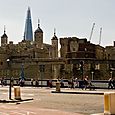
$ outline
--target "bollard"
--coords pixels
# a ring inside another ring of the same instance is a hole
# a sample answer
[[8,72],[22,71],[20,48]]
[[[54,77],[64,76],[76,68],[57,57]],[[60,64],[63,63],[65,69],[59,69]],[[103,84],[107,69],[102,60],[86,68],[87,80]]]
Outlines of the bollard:
[[60,92],[60,82],[58,82],[60,81],[56,82],[56,92]]
[[114,109],[115,105],[115,92],[105,92],[104,95],[104,114],[107,115],[111,115],[115,114],[115,107]]
[[18,87],[14,87],[14,98],[17,100],[21,100],[20,89],[19,85]]

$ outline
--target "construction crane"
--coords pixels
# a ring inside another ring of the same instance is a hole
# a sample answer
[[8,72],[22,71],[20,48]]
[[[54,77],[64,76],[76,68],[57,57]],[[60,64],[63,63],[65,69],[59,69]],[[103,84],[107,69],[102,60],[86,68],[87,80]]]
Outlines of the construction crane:
[[92,27],[90,36],[89,41],[91,41],[92,36],[95,24],[94,22]]
[[100,28],[100,32],[99,41],[99,46],[101,43],[101,38],[102,32],[102,28]]

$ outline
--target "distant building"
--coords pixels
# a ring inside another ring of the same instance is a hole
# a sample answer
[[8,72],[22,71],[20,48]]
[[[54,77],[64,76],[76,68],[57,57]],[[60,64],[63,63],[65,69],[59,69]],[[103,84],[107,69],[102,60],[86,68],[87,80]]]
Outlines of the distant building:
[[33,36],[32,23],[31,14],[30,7],[28,7],[26,20],[25,27],[24,36],[24,40],[34,41],[33,40]]
[[[0,77],[6,76],[8,79],[11,75],[15,78],[19,78],[20,76],[21,65],[23,64],[24,70],[24,74],[26,78],[43,79],[58,79],[56,78],[70,79],[74,77],[81,79],[86,75],[88,75],[91,80],[93,75],[93,79],[108,79],[111,73],[114,78],[115,72],[115,43],[114,41],[114,46],[108,46],[104,48],[102,46],[91,43],[85,38],[72,37],[58,38],[56,35],[56,31],[54,28],[54,34],[52,38],[51,39],[51,44],[47,44],[43,42],[44,36],[44,32],[41,28],[39,19],[38,24],[36,29],[33,34],[32,28],[31,13],[30,8],[28,8],[27,12],[26,25],[25,23],[24,37],[21,42],[17,43],[19,44],[14,44],[13,41],[9,41],[8,35],[6,34],[6,30],[4,27],[4,32],[2,36],[1,37],[0,58]],[[59,51],[58,47],[59,45],[58,43],[59,39],[61,47]],[[58,55],[60,50],[60,58]]]

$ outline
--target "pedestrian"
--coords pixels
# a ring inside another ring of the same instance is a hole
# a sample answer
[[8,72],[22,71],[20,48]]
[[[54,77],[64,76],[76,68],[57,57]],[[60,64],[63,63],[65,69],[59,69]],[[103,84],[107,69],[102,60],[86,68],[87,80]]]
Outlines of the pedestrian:
[[20,81],[20,86],[22,86],[23,88],[25,81],[24,79],[20,79],[19,83]]
[[48,80],[48,85],[51,89],[52,87],[52,80],[50,80],[52,79]]
[[71,81],[71,88],[74,88],[74,78],[72,78]]
[[3,88],[4,85],[4,77],[1,78],[1,84]]
[[17,78],[16,83],[18,87],[19,84],[19,80]]
[[113,88],[115,88],[115,78],[113,78]]
[[64,83],[63,78],[61,78],[60,82],[62,89],[64,87]]
[[78,87],[78,78],[75,78],[75,88]]
[[31,79],[31,86],[33,86],[34,79]]
[[39,82],[38,79],[36,79],[35,84],[36,88],[37,87],[39,86]]
[[15,78],[11,77],[11,87],[13,87],[14,83],[14,79]]
[[113,89],[113,78],[111,76],[108,80],[108,89],[111,89],[109,88]]
[[86,89],[89,85],[88,76],[85,76],[84,80],[83,81],[84,86],[85,90],[86,90]]

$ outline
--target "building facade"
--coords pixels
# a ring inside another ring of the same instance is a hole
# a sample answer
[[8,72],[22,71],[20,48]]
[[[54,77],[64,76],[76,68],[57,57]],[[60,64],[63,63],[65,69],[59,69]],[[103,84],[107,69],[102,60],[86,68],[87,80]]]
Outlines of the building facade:
[[[13,41],[9,41],[8,43],[8,37],[4,28],[4,33],[1,37],[0,57],[0,76],[2,77],[4,76],[8,78],[9,77],[19,78],[20,76],[21,65],[23,64],[25,76],[26,78],[30,78],[41,79],[41,77],[44,79],[57,78],[59,72],[58,71],[60,63],[63,63],[63,61],[59,59],[58,61],[57,57],[58,59],[58,39],[55,32],[54,31],[54,36],[51,38],[52,44],[49,44],[43,43],[43,30],[41,29],[39,21],[38,22],[38,26],[36,30],[34,32],[34,39],[33,37],[32,28],[31,17],[30,8],[28,8],[27,12],[26,25],[25,23],[24,37],[22,41],[17,44],[14,44]],[[44,68],[44,72],[41,73],[41,66],[43,70]],[[45,74],[43,75],[41,76],[41,74]]]
[[[25,78],[44,79],[55,79],[60,78],[69,79],[77,77],[77,78],[82,79],[86,75],[88,75],[90,79],[94,80],[103,79],[107,79],[111,75],[113,78],[115,74],[114,72],[115,70],[115,43],[114,41],[114,46],[108,46],[104,48],[102,46],[91,43],[85,38],[71,37],[59,38],[56,36],[56,32],[54,29],[54,34],[52,38],[51,39],[51,44],[47,44],[43,42],[44,37],[44,33],[40,26],[40,22],[38,19],[38,26],[36,30],[34,31],[34,35],[33,37],[32,26],[31,15],[30,8],[28,8],[26,21],[24,33],[24,37],[21,42],[17,43],[19,44],[14,44],[13,41],[9,41],[8,39],[9,39],[5,29],[5,27],[3,35],[1,36],[0,57],[0,77],[6,76],[4,77],[8,78],[11,77],[11,76],[15,78],[19,78],[20,76],[22,64],[23,64],[23,66]],[[58,48],[59,44],[57,43],[60,42],[60,47],[61,45],[60,51]],[[59,55],[59,50],[60,52],[60,58]]]
[[61,57],[65,58],[66,59],[66,63],[64,68],[66,76],[73,76],[74,78],[76,77],[82,79],[83,79],[84,76],[88,75],[92,80],[101,79],[108,79],[111,75],[113,78],[115,74],[114,70],[115,66],[115,59],[114,54],[115,50],[115,46],[109,46],[105,48],[99,45],[96,45],[89,42],[86,38],[68,37],[66,38],[60,38],[61,50],[60,48]]

